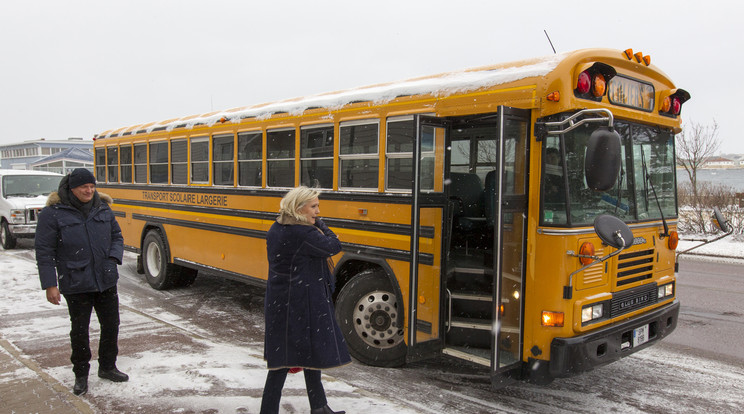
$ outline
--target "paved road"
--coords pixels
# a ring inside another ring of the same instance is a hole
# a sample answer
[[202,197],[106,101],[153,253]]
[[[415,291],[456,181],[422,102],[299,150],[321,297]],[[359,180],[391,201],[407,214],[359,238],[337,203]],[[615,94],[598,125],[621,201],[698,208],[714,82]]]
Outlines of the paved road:
[[724,263],[692,257],[681,261],[677,281],[679,298],[682,304],[680,318],[676,331],[665,342],[676,345],[692,354],[730,362],[741,367],[744,362],[744,346],[740,346],[744,340],[744,273],[741,268],[744,263]]
[[[739,266],[684,262],[677,291],[683,302],[678,331],[661,344],[581,376],[560,380],[543,387],[520,383],[494,392],[483,370],[445,357],[396,369],[383,369],[357,364],[328,372],[325,381],[330,401],[351,413],[396,413],[595,412],[744,412],[744,358],[730,346],[718,346],[733,328],[741,329],[741,315],[734,314],[743,294],[735,279],[725,279],[741,270]],[[133,377],[128,384],[113,384],[91,377],[91,391],[82,399],[100,413],[256,413],[266,372],[261,358],[263,327],[263,292],[242,284],[201,274],[192,287],[163,292],[152,290],[134,270],[134,255],[127,255],[121,270],[122,329],[120,367]],[[20,274],[11,281],[2,275],[5,284],[18,284],[11,294],[0,289],[0,304],[18,300],[40,303],[39,307],[0,305],[0,312],[8,313],[0,321],[0,334],[59,383],[71,386],[66,314],[63,308],[43,304],[43,295],[34,279],[30,285],[26,280],[36,278],[30,249],[22,249],[0,253],[2,273]],[[298,375],[289,379],[283,400],[283,413],[307,412],[307,404],[302,381]]]

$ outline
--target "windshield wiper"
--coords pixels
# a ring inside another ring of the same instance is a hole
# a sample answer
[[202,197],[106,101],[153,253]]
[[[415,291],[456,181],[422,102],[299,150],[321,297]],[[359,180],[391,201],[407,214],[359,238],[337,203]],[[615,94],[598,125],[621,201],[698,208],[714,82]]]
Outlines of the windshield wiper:
[[662,238],[668,237],[669,233],[668,226],[666,221],[656,192],[654,187],[653,182],[648,171],[647,165],[645,161],[645,153],[642,145],[640,146],[641,152],[641,158],[645,184],[649,184],[653,193],[660,215],[663,223],[664,231],[660,236]]

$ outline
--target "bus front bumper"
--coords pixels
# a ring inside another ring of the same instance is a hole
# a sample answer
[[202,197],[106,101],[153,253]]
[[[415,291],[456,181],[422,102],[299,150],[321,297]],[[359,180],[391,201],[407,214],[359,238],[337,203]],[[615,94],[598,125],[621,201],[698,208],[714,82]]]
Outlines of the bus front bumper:
[[[613,324],[587,334],[571,338],[554,338],[551,344],[551,358],[549,366],[550,375],[555,378],[571,376],[613,362],[645,348],[657,342],[672,332],[676,327],[680,305],[677,299],[673,302],[644,315],[626,321]],[[641,343],[636,343],[642,341],[642,337],[645,332],[648,341]],[[634,332],[638,337],[634,340]]]

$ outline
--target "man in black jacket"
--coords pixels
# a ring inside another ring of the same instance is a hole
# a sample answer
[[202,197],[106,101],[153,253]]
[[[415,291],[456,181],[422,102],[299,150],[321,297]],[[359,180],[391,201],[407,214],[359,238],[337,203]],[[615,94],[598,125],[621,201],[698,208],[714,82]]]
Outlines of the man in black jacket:
[[89,345],[89,328],[91,313],[95,309],[101,328],[99,347],[99,377],[116,382],[128,381],[128,376],[117,369],[115,364],[118,353],[119,307],[117,288],[118,274],[117,265],[121,263],[123,255],[123,241],[121,230],[109,205],[113,201],[108,195],[97,193],[95,179],[91,172],[83,168],[77,168],[62,179],[57,192],[50,194],[46,206],[39,215],[35,241],[36,257],[42,289],[46,290],[47,301],[56,305],[60,304],[61,294],[65,296],[72,326],[70,334],[72,351],[71,361],[76,379],[73,389],[75,395],[87,393],[87,380],[90,367],[91,351]]

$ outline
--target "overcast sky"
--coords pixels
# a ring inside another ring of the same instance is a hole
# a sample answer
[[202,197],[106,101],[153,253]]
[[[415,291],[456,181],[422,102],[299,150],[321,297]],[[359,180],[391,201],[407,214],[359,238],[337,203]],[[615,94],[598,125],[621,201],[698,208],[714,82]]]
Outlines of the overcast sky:
[[704,124],[718,123],[723,152],[744,153],[744,140],[736,130],[737,120],[742,119],[744,86],[739,70],[744,70],[743,9],[737,1],[638,1],[610,2],[560,1],[378,0],[374,1],[224,0],[64,0],[4,0],[0,17],[0,144],[37,139],[92,138],[95,134],[114,128],[290,98],[549,54],[553,53],[543,30],[547,30],[558,52],[593,47],[640,50],[693,97],[683,108],[683,121]]

